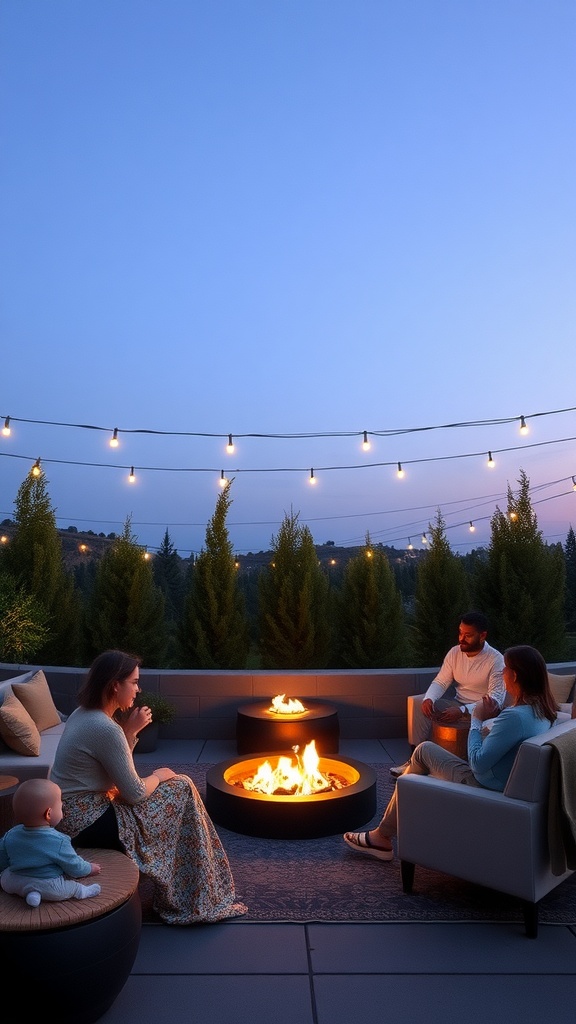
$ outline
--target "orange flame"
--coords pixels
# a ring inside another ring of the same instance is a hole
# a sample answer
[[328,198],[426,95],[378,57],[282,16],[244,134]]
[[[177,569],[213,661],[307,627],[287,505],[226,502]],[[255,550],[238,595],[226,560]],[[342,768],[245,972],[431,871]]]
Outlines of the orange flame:
[[285,694],[275,696],[272,700],[271,706],[268,710],[277,713],[287,714],[285,713],[293,714],[305,712],[307,710],[301,702],[297,699],[291,699],[285,700]]
[[[288,756],[280,756],[275,769],[268,760],[257,766],[254,776],[243,780],[243,787],[247,790],[267,795],[282,794],[293,796],[306,796],[333,788],[333,781],[319,771],[319,758],[313,740],[305,747],[302,757],[297,757],[297,765]],[[298,753],[298,746],[293,750]]]

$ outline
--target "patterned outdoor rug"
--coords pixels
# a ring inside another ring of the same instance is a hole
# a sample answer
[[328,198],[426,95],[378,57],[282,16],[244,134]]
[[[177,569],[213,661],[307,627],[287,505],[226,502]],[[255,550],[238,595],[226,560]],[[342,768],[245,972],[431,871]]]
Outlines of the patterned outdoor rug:
[[[250,908],[243,921],[308,923],[313,922],[522,922],[519,900],[417,865],[413,894],[403,894],[398,860],[384,863],[356,854],[345,846],[340,835],[310,840],[271,840],[240,835],[218,826],[218,831],[229,858],[236,886],[236,896]],[[542,924],[576,924],[576,877],[575,873],[540,902],[539,919]],[[366,827],[375,825],[392,792],[393,783],[385,765],[373,765],[378,781],[378,813]],[[189,775],[203,796],[207,765],[172,764],[175,771]],[[145,920],[153,921],[149,906],[149,893],[144,882],[141,889]]]

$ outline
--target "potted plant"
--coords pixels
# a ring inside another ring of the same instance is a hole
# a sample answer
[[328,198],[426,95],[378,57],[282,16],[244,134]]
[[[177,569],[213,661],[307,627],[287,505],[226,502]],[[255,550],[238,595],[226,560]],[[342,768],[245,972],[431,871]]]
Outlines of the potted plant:
[[157,693],[142,691],[136,696],[135,706],[148,706],[152,713],[152,722],[143,729],[138,736],[138,742],[135,749],[136,753],[150,752],[156,749],[160,725],[170,724],[176,716],[176,709],[169,700]]

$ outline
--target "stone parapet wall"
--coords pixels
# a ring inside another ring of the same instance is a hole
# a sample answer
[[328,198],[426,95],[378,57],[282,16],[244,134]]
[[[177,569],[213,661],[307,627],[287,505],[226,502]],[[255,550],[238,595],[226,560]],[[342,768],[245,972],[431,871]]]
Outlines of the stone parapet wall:
[[[142,690],[157,692],[173,703],[177,710],[176,720],[170,725],[161,727],[161,736],[168,739],[234,739],[236,735],[236,719],[238,707],[246,703],[268,699],[280,694],[305,701],[314,699],[334,704],[338,711],[341,737],[345,739],[378,738],[401,738],[407,735],[406,700],[409,695],[423,692],[436,673],[437,667],[418,669],[279,671],[162,670],[140,669]],[[86,669],[0,664],[0,682],[30,669],[43,668],[56,705],[61,712],[68,714],[76,707],[76,695],[86,675]],[[569,674],[576,672],[576,663],[550,664],[550,671]]]

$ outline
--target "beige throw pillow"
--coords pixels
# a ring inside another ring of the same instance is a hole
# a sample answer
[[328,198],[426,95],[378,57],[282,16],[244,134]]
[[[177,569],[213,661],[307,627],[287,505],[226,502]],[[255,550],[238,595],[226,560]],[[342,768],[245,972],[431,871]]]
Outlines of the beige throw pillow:
[[44,672],[40,670],[26,683],[13,683],[12,688],[14,694],[30,715],[39,731],[61,724],[61,720],[52,697]]
[[38,756],[40,752],[41,740],[37,727],[26,709],[12,692],[7,692],[0,708],[0,735],[6,745],[17,753],[26,756]]
[[567,675],[553,674],[548,671],[548,678],[551,691],[557,703],[562,704],[568,702],[572,688],[576,679],[576,675]]

